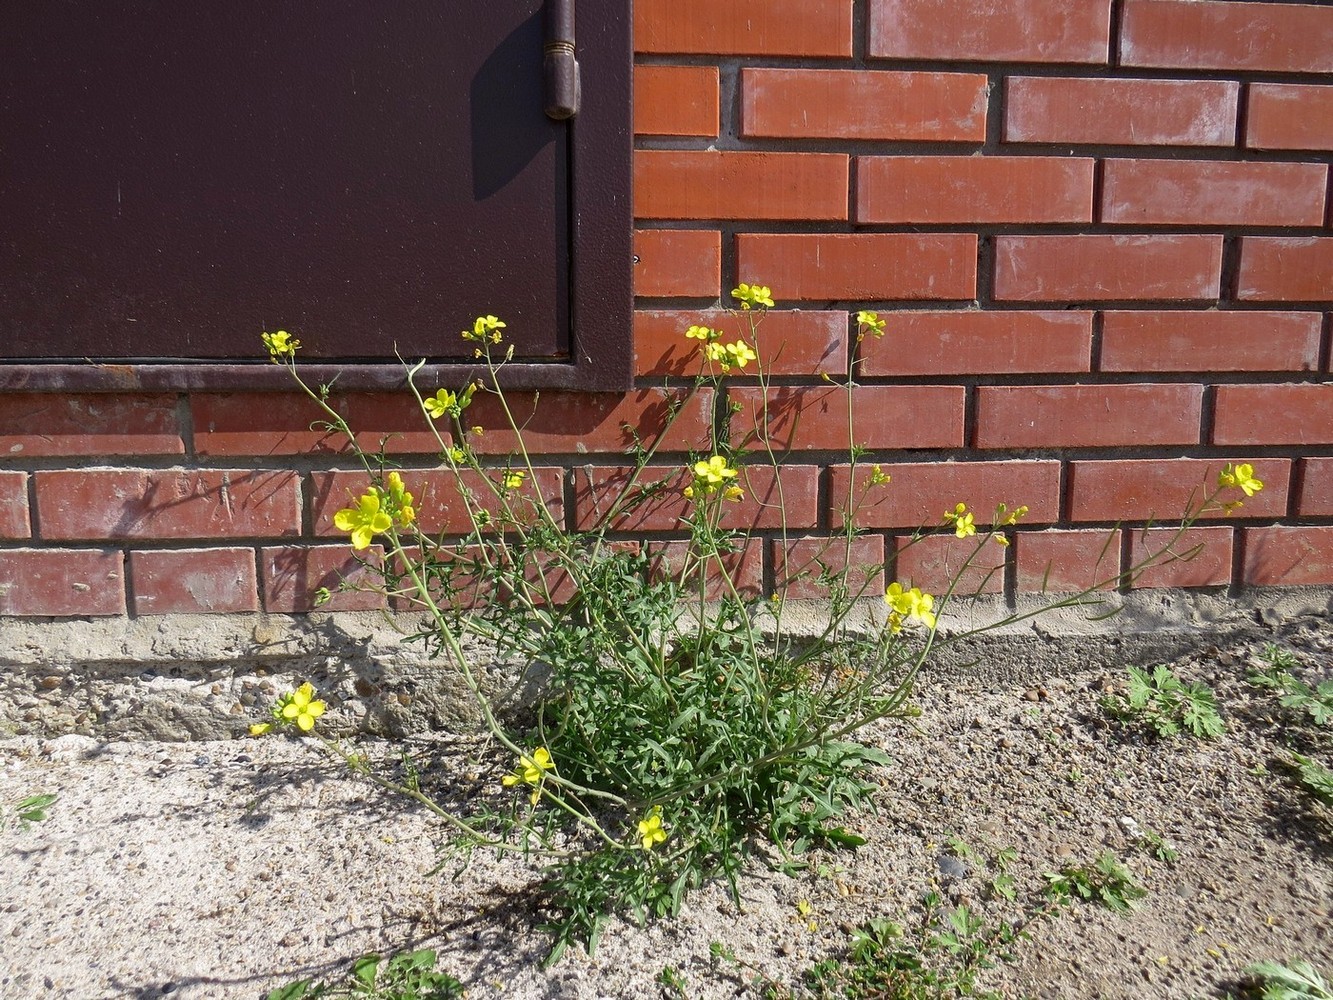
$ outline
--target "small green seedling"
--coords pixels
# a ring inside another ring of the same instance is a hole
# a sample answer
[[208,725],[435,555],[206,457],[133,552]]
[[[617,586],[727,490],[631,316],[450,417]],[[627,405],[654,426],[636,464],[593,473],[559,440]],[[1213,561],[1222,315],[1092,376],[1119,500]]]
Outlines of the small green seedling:
[[1179,857],[1178,851],[1158,833],[1145,827],[1139,839],[1142,846],[1152,857],[1161,862],[1170,865],[1174,865]]
[[1272,671],[1288,671],[1296,665],[1297,661],[1294,653],[1289,648],[1270,643],[1266,645],[1260,656],[1267,663]]
[[1274,961],[1258,962],[1246,968],[1246,973],[1255,979],[1261,1000],[1333,1000],[1333,988],[1310,963],[1302,960],[1293,960],[1287,965]]
[[664,995],[671,997],[678,997],[683,999],[687,997],[685,980],[677,970],[671,965],[665,965],[657,976],[657,981],[663,988]]
[[366,955],[353,963],[346,985],[332,985],[307,979],[294,981],[269,992],[265,1000],[331,1000],[336,997],[352,1000],[460,1000],[463,996],[463,985],[453,976],[435,970],[436,953],[428,948],[392,956],[386,961],[377,955]]
[[1102,853],[1093,866],[1066,866],[1058,873],[1047,873],[1046,894],[1052,902],[1063,905],[1077,898],[1085,901],[1098,903],[1115,912],[1126,913],[1134,908],[1134,903],[1147,895],[1147,890],[1135,882],[1129,870],[1120,863],[1111,851]]
[[1278,692],[1280,706],[1304,713],[1315,726],[1333,725],[1333,680],[1323,681],[1312,687],[1296,678],[1289,672],[1280,668],[1262,672],[1254,672],[1249,677],[1250,684]]
[[1292,752],[1288,764],[1293,770],[1297,781],[1311,796],[1333,809],[1333,771],[1308,757]]
[[[0,809],[0,830],[4,829],[9,822],[13,822],[19,830],[27,830],[32,823],[44,821],[48,815],[47,810],[57,801],[58,796],[54,794],[41,794],[23,798],[8,809]],[[10,812],[14,815],[12,821],[7,817]]]
[[1149,672],[1136,667],[1128,668],[1128,696],[1113,695],[1103,701],[1104,709],[1121,720],[1138,722],[1148,727],[1160,738],[1169,738],[1185,730],[1200,738],[1217,738],[1225,732],[1225,725],[1218,713],[1216,699],[1210,688],[1203,684],[1182,682],[1167,666],[1158,665]]

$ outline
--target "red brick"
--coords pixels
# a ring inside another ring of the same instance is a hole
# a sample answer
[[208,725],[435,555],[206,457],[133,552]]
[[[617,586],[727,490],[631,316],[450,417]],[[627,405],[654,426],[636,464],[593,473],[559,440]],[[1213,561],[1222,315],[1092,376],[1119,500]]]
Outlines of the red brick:
[[848,218],[848,186],[849,156],[838,153],[749,152],[705,150],[637,150],[634,155],[634,216],[645,219],[844,220]]
[[[649,440],[665,428],[666,397],[661,389],[646,389],[624,394],[553,392],[518,392],[505,395],[532,452],[626,451],[634,440],[623,424],[632,424]],[[201,455],[254,455],[345,452],[341,437],[310,428],[320,413],[308,399],[252,393],[205,395],[195,399],[197,446]],[[348,421],[366,452],[377,452],[382,443],[387,454],[438,454],[440,449],[430,425],[409,392],[351,393],[331,399],[331,405]],[[517,441],[495,396],[480,392],[464,415],[465,425],[483,427],[485,434],[471,437],[471,446],[480,454],[504,454],[516,449]],[[705,390],[686,405],[668,434],[665,447],[679,449],[693,447],[706,428],[710,396]],[[448,420],[434,424],[446,441],[451,440]],[[422,385],[423,396],[432,394],[436,386]],[[678,399],[684,391],[672,391]]]
[[[473,528],[458,480],[448,469],[399,470],[406,489],[413,493],[419,528],[429,534],[466,534]],[[344,534],[333,525],[333,517],[337,510],[354,506],[357,499],[368,490],[369,482],[364,470],[315,473],[312,477],[311,511],[314,534],[321,536],[340,536]],[[511,513],[526,522],[536,521],[535,503],[540,497],[557,523],[564,523],[563,486],[564,471],[557,468],[535,468],[533,477],[527,478],[511,499]],[[498,517],[504,508],[488,483],[500,483],[504,469],[487,470],[486,481],[470,469],[460,473],[463,485],[472,492],[474,505]]]
[[636,295],[654,297],[696,297],[717,298],[720,287],[721,234],[717,231],[697,230],[636,230],[634,237],[634,253],[637,258],[634,268],[634,289]]
[[847,589],[847,596],[854,599],[860,596],[878,596],[884,589],[885,542],[881,536],[859,535],[851,540],[850,552],[845,537],[811,537],[788,540],[785,546],[779,539],[772,542],[775,586],[778,593],[790,600],[829,599],[831,578],[846,571],[843,584]]
[[847,367],[848,313],[840,311],[799,311],[777,310],[764,313],[753,332],[744,314],[714,309],[693,311],[639,311],[634,314],[635,361],[638,375],[698,375],[705,367],[699,341],[684,337],[689,326],[700,325],[720,330],[726,343],[741,338],[755,347],[763,371],[775,375],[845,374]]
[[1083,235],[1059,236],[997,236],[995,294],[1001,300],[1040,301],[1164,299],[1215,299],[1219,292],[1221,264],[1222,237],[1206,235]]
[[872,0],[870,11],[870,55],[903,59],[1064,63],[1103,63],[1107,62],[1110,25],[1110,0],[904,0]]
[[1038,77],[1009,77],[1006,82],[1004,141],[1065,144],[1231,146],[1235,144],[1239,85],[1236,81],[1198,81]]
[[1216,0],[1126,0],[1122,17],[1120,61],[1125,66],[1253,71],[1333,72],[1333,7],[1283,3],[1223,2]]
[[1333,237],[1266,237],[1244,236],[1241,240],[1241,260],[1237,296],[1241,300],[1285,301],[1333,301]]
[[1333,150],[1333,86],[1262,83],[1252,83],[1249,88],[1245,145],[1250,148],[1266,149]]
[[130,553],[133,607],[135,614],[200,613],[237,613],[259,611],[254,551],[244,548],[136,551]]
[[781,56],[850,56],[852,52],[852,0],[822,0],[818,4],[805,0],[637,0],[633,5],[633,28],[635,51],[645,53]]
[[138,395],[43,393],[5,393],[0,394],[0,457],[11,458],[180,454],[185,451],[173,395]]
[[736,237],[741,280],[769,285],[778,299],[842,300],[847,299],[894,299],[969,300],[976,297],[976,236],[971,234],[742,234]]
[[[430,595],[437,606],[458,610],[483,608],[494,603],[497,598],[511,599],[517,590],[513,573],[513,551],[499,543],[484,549],[475,544],[456,542],[431,550],[430,563],[439,570],[429,581]],[[567,604],[578,592],[578,586],[564,562],[548,551],[525,553],[523,561],[524,599],[538,606]],[[392,610],[410,611],[424,608],[409,577],[405,576],[401,586],[406,592],[389,598]],[[638,541],[616,541],[603,544],[603,555],[613,552],[637,554],[641,547]],[[418,567],[421,560],[419,547],[409,546],[407,550]],[[483,558],[492,565],[483,565]]]
[[[1241,498],[1244,505],[1235,517],[1282,517],[1286,514],[1291,459],[1258,459],[1242,456],[1216,459],[1145,459],[1071,462],[1069,468],[1069,520],[1074,521],[1123,521],[1178,520],[1190,510],[1197,511],[1204,501],[1217,490],[1217,475],[1227,463],[1250,463],[1266,488],[1249,499],[1234,490],[1226,490],[1218,499],[1223,502]],[[1204,515],[1204,519],[1225,519],[1226,515],[1216,510]]]
[[[1025,504],[1030,508],[1023,523],[1045,524],[1059,519],[1060,462],[1047,460],[1019,460],[1011,461],[906,463],[883,464],[883,471],[892,476],[889,485],[870,487],[871,467],[859,465],[853,493],[856,525],[867,528],[912,528],[942,524],[942,514],[962,501],[977,514],[978,521],[989,521],[998,504],[1005,503],[1011,510]],[[848,499],[848,466],[833,467],[829,492],[831,523],[839,524]]]
[[867,337],[861,345],[862,366],[857,371],[866,376],[943,375],[1056,372],[1086,372],[1090,366],[1092,313],[1075,311],[956,311],[884,312],[885,332],[881,338]]
[[31,535],[27,495],[27,474],[22,472],[0,471],[0,539],[12,539],[27,538]]
[[1243,582],[1252,585],[1333,585],[1333,526],[1269,526],[1244,529]]
[[1304,383],[1298,384],[1248,385],[1224,385],[1217,388],[1214,409],[1213,443],[1221,445],[1240,444],[1269,445],[1296,444],[1333,445],[1333,383]]
[[35,472],[37,509],[41,536],[49,540],[86,539],[190,539],[256,537],[274,538],[301,533],[301,500],[297,473],[291,471],[93,469]]
[[1103,371],[1147,372],[1198,371],[1212,372],[1245,371],[1313,370],[1317,366],[1322,318],[1319,313],[1206,310],[1202,311],[1109,311],[1104,314],[1100,364]]
[[938,600],[952,588],[954,596],[966,596],[982,593],[999,593],[1003,591],[1006,550],[993,542],[980,541],[976,536],[961,540],[952,534],[920,536],[916,541],[898,539],[894,577],[905,586],[915,586],[936,596],[938,613]]
[[[376,545],[357,554],[347,545],[327,546],[282,546],[266,547],[261,550],[261,560],[264,610],[271,613],[302,613],[315,610],[330,611],[378,610],[387,607],[384,593],[359,589],[339,593],[343,580],[356,587],[382,587],[383,581],[375,567],[382,565],[383,551]],[[316,593],[321,587],[331,591],[331,599],[317,609],[315,605]]]
[[1214,162],[1192,160],[1130,159],[1105,161],[1101,218],[1107,223],[1239,226],[1319,226],[1323,220],[1328,168],[1323,164],[1303,163]]
[[[661,438],[659,451],[682,451],[703,447],[708,439],[713,391],[703,388],[692,395],[685,389],[644,388],[623,393],[546,392],[505,394],[528,454],[629,452],[637,439],[650,444]],[[519,436],[509,429],[503,412],[494,396],[478,396],[466,413],[466,423],[485,427],[485,434],[470,438],[473,449],[480,454],[503,455],[519,451]],[[670,406],[680,407],[673,421],[667,422]]]
[[1296,511],[1299,517],[1333,517],[1333,458],[1327,457],[1302,458],[1301,465],[1301,476]]
[[1190,588],[1228,585],[1231,581],[1233,530],[1229,526],[1187,528],[1183,532],[1173,528],[1157,528],[1130,531],[1130,569],[1151,557],[1156,557],[1151,565],[1131,574],[1130,586],[1137,589],[1150,588]]
[[827,138],[887,141],[980,142],[985,140],[987,77],[980,74],[809,69],[745,68],[742,72],[742,134],[748,137],[779,138]]
[[860,223],[926,223],[949,224],[1088,222],[1092,220],[1093,160],[1067,157],[866,156],[858,158],[856,221]]
[[116,551],[54,549],[0,549],[0,615],[23,617],[65,617],[123,615],[126,610],[122,554]]
[[[735,482],[746,492],[741,502],[726,502],[722,525],[735,528],[779,528],[784,526],[782,504],[786,509],[785,527],[790,530],[814,529],[818,521],[818,471],[817,467],[782,464],[779,482],[772,467],[760,464],[741,469]],[[650,488],[665,484],[661,491],[616,519],[616,530],[680,530],[693,506],[680,492],[692,482],[692,473],[683,465],[646,468],[639,479],[639,485]],[[630,469],[625,468],[579,468],[574,474],[577,527],[581,530],[591,528],[608,513],[624,490]]]
[[735,447],[761,450],[759,434],[766,424],[770,446],[778,451],[819,449],[845,452],[852,446],[874,449],[954,448],[963,446],[965,390],[962,386],[861,386],[855,389],[853,439],[849,441],[848,402],[845,388],[819,386],[800,388],[743,388],[731,390],[730,397],[742,407],[733,417],[731,427]]
[[[200,456],[264,456],[338,452],[346,450],[346,439],[314,426],[323,414],[308,397],[298,393],[231,392],[191,394],[190,401],[195,449]],[[408,426],[416,431],[421,423],[407,425],[406,420],[416,409],[407,393],[370,394],[374,401],[384,405],[370,407],[383,422],[378,425],[396,431]],[[339,394],[330,397],[329,403],[344,419],[350,416],[354,394]],[[376,447],[374,440],[365,442],[372,450]]]
[[1203,385],[1148,385],[983,386],[978,388],[976,448],[1054,448],[1132,446],[1198,443],[1202,405]]
[[[695,565],[695,571],[685,578],[686,593],[696,593],[702,575],[706,600],[716,600],[733,596],[732,587],[742,599],[755,598],[763,593],[763,542],[759,539],[747,539],[739,550],[723,554],[721,561],[731,582],[729,587],[715,560]],[[655,576],[679,579],[689,552],[689,543],[681,540],[649,545],[650,572]]]
[[643,135],[701,136],[714,137],[719,133],[719,71],[715,66],[644,66],[635,66],[633,76],[633,116],[634,132]]
[[1022,593],[1079,593],[1100,589],[1114,589],[1120,570],[1120,531],[1072,530],[1049,529],[1045,531],[1016,533],[1013,545],[1016,562],[1016,590]]

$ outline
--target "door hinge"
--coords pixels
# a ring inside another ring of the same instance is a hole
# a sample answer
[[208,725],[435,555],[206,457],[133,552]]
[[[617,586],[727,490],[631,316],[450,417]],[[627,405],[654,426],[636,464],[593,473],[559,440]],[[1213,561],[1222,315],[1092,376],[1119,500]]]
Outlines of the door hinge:
[[544,111],[547,116],[556,120],[564,120],[574,117],[579,111],[581,93],[580,72],[575,53],[575,0],[546,0],[545,15],[545,33],[543,67],[544,87]]

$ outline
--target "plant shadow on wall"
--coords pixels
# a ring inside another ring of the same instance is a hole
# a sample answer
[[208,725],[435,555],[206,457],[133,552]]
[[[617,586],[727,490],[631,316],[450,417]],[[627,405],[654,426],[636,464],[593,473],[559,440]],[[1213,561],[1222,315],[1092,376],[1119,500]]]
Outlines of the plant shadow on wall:
[[[857,513],[866,503],[891,502],[891,470],[868,463],[854,436],[855,374],[832,381],[843,395],[850,471],[846,495],[832,499],[837,534],[822,540],[798,539],[788,525],[780,441],[798,431],[787,408],[770,408],[762,324],[773,301],[767,287],[742,284],[733,293],[749,335],[730,340],[712,327],[692,326],[683,333],[703,359],[691,389],[671,401],[660,433],[644,439],[633,429],[625,471],[590,484],[598,502],[573,531],[566,525],[558,489],[549,495],[525,445],[526,422],[510,406],[501,384],[512,355],[499,318],[483,315],[462,335],[485,368],[486,378],[455,389],[417,385],[418,366],[408,368],[408,384],[466,517],[453,535],[422,528],[431,516],[413,480],[426,472],[392,468],[383,451],[368,454],[330,401],[331,388],[305,384],[295,363],[299,342],[285,331],[263,335],[270,354],[322,410],[327,430],[346,436],[365,474],[365,486],[332,518],[357,553],[384,552],[364,561],[364,576],[394,605],[424,612],[425,626],[409,637],[461,675],[476,702],[500,776],[445,802],[432,797],[409,758],[397,772],[382,772],[362,753],[320,733],[326,704],[308,683],[282,696],[256,734],[278,729],[308,737],[367,779],[420,804],[450,829],[454,847],[531,855],[542,867],[540,903],[553,962],[574,942],[593,950],[609,915],[645,919],[677,914],[688,892],[709,880],[724,879],[735,894],[742,867],[754,855],[785,869],[815,845],[853,849],[864,841],[845,826],[847,816],[868,804],[873,769],[891,764],[883,752],[855,741],[858,731],[875,720],[912,717],[912,693],[923,664],[940,647],[1038,613],[1024,612],[984,626],[942,631],[939,625],[969,568],[993,545],[1003,549],[1026,510],[1019,496],[989,512],[972,511],[964,499],[905,543],[907,549],[938,534],[970,547],[949,588],[927,594],[909,581],[883,581],[881,559],[858,545]],[[817,628],[790,611],[782,590],[765,598],[746,566],[757,522],[785,553],[803,544],[801,592],[821,597],[823,613]],[[1167,538],[1126,574],[1098,584],[1122,584],[1148,566],[1183,557],[1171,548],[1200,515],[1235,509],[1222,495],[1261,489],[1248,465],[1222,469],[1217,486],[1202,491]],[[721,399],[735,374],[758,382],[752,414],[734,400],[716,408],[683,467],[662,457],[676,421],[702,392]],[[489,696],[488,665],[496,655],[546,674],[537,706],[525,720],[500,712]],[[469,418],[482,401],[503,413],[512,452],[483,454],[482,429]],[[677,539],[648,546],[620,533],[665,518]],[[865,311],[857,315],[857,339],[881,334],[885,320]],[[1089,591],[1052,600],[1049,607],[1104,607]]]

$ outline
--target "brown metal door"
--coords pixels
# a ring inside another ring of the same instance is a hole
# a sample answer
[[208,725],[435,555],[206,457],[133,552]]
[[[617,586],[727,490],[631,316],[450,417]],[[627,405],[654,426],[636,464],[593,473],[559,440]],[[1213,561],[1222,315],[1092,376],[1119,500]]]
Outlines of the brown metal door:
[[283,327],[302,337],[312,355],[354,363],[405,357],[464,358],[458,331],[476,313],[503,313],[521,357],[558,361],[571,355],[572,123],[552,121],[542,111],[542,0],[46,0],[5,4],[0,16],[0,359],[87,359],[145,363],[255,358],[259,332]]

